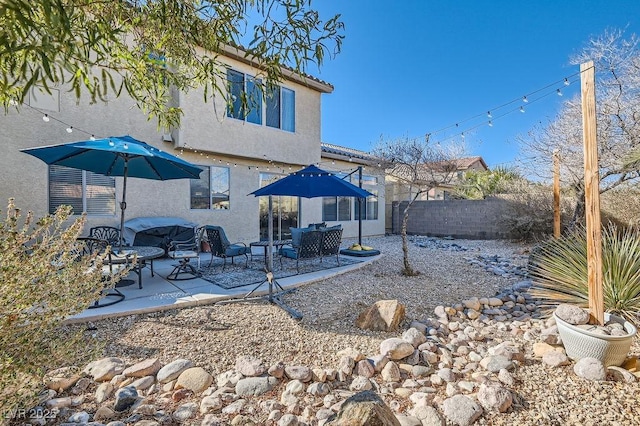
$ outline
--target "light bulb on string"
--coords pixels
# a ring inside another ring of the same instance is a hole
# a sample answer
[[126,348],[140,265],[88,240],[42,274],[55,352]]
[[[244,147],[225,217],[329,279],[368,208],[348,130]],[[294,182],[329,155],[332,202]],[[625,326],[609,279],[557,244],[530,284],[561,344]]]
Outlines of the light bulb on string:
[[491,111],[489,111],[487,112],[487,116],[490,120],[492,117]]
[[523,96],[522,100],[524,103],[528,103],[529,101],[527,97],[528,96]]
[[90,138],[91,141],[95,141],[96,139],[94,135],[92,134]]
[[567,77],[566,79],[565,77],[564,81],[564,85],[566,86],[570,85],[570,82]]
[[557,95],[561,97],[563,96],[563,94],[560,89],[557,89],[556,92]]
[[525,113],[525,110],[523,106],[520,106],[519,112],[520,111],[521,113]]
[[68,133],[72,133],[73,132],[73,128],[74,127],[70,126],[66,128],[66,132]]
[[49,122],[50,120],[49,116],[47,115],[49,114],[44,114],[44,117],[43,115],[42,120],[45,122]]
[[489,119],[488,125],[489,127],[493,127],[493,122],[490,120]]

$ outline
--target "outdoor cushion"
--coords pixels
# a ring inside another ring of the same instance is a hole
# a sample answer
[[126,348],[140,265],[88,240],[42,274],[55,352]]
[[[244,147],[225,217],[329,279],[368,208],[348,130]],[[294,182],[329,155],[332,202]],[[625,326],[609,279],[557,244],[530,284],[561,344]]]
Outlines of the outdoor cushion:
[[303,232],[313,230],[316,228],[308,227],[306,228],[290,228],[290,230],[292,237],[292,243],[293,247],[296,247],[300,245],[301,235]]
[[225,255],[229,257],[241,255],[250,253],[250,248],[242,245],[234,244],[228,247],[225,251]]
[[297,250],[291,247],[284,247],[280,249],[280,255],[291,259],[297,259]]
[[337,230],[342,229],[342,226],[340,224],[333,226],[329,227],[325,227],[319,229],[324,232],[324,231]]
[[308,228],[316,229],[320,229],[326,227],[326,222],[321,222],[323,223],[312,223],[308,225]]

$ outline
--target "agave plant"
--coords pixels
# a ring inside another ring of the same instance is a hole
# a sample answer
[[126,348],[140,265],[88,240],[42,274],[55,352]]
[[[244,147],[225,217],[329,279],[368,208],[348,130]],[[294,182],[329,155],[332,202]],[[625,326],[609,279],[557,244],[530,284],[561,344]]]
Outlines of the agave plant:
[[[549,240],[543,244],[531,255],[530,270],[534,283],[530,292],[535,296],[542,299],[548,310],[560,303],[569,303],[588,308],[588,274],[586,232],[583,227],[568,233],[561,238]],[[602,260],[604,305],[605,311],[619,315],[638,324],[640,309],[640,233],[631,229],[621,231],[612,225],[602,231]]]

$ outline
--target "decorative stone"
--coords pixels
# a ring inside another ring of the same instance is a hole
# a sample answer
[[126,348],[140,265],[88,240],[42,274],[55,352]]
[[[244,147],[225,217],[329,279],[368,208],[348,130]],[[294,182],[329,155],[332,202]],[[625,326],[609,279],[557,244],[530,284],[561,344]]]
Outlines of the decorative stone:
[[443,401],[442,408],[445,415],[452,423],[461,426],[468,426],[472,424],[481,416],[483,411],[480,405],[479,405],[469,397],[462,395],[455,395]]
[[413,354],[414,350],[414,346],[406,341],[402,339],[398,338],[391,338],[385,340],[381,342],[380,347],[380,354],[387,356],[391,360],[399,360]]
[[634,374],[623,368],[615,366],[608,366],[607,369],[608,376],[614,381],[616,381],[628,383],[632,383],[636,381],[636,377]]
[[574,372],[580,377],[584,378],[588,380],[597,381],[602,381],[606,379],[606,371],[604,366],[601,361],[595,358],[590,357],[586,357],[577,361],[574,367]]
[[389,331],[396,330],[405,317],[405,307],[396,300],[382,300],[377,302],[359,315],[356,320],[356,326],[362,329],[377,331]]
[[389,361],[381,371],[381,376],[384,382],[399,382],[401,379],[401,375],[400,370],[397,364],[393,361]]
[[162,367],[162,365],[158,358],[153,358],[144,360],[126,368],[123,372],[121,373],[127,377],[136,377],[155,376]]
[[425,343],[427,339],[423,332],[420,331],[415,328],[410,328],[402,334],[402,339],[412,344],[415,348],[419,347],[423,343]]
[[136,389],[132,387],[124,387],[116,391],[115,396],[115,402],[114,409],[116,412],[120,412],[128,410],[138,399],[139,397]]
[[391,410],[375,392],[369,391],[365,391],[356,394],[347,399],[342,405],[339,412],[328,419],[324,426],[361,425],[372,425],[401,426]]
[[307,382],[311,380],[312,376],[312,372],[310,368],[305,366],[286,366],[284,370],[287,377],[291,380],[299,380],[303,382]]
[[182,405],[177,408],[172,415],[173,419],[180,423],[182,423],[191,418],[195,416],[198,410],[198,406],[195,402],[191,402]]
[[279,381],[274,377],[250,377],[239,380],[235,388],[235,393],[241,397],[261,395],[271,390],[272,388]]
[[542,358],[542,362],[547,365],[554,367],[569,365],[570,361],[565,353],[553,350],[545,353]]
[[506,412],[510,407],[512,405],[513,399],[511,392],[503,387],[494,385],[481,384],[477,397],[479,402],[485,410],[490,411]]
[[109,381],[116,375],[121,373],[126,367],[126,365],[124,361],[118,358],[112,357],[107,357],[90,363],[84,368],[84,373],[92,377],[94,381],[99,382]]
[[555,315],[566,322],[573,325],[578,325],[587,324],[589,320],[589,313],[583,309],[578,306],[567,304],[559,304],[555,311]]
[[241,356],[236,359],[235,368],[239,373],[246,377],[255,377],[264,374],[267,369],[262,362],[262,361],[254,357],[246,356]]
[[64,367],[53,370],[45,374],[43,381],[46,387],[57,392],[63,392],[71,387],[82,377],[82,373],[78,367],[73,367]]
[[445,421],[439,413],[434,407],[426,405],[421,405],[413,408],[409,411],[411,415],[420,420],[422,426],[445,426]]
[[174,386],[174,389],[188,389],[196,393],[200,393],[207,389],[213,382],[213,378],[207,371],[200,367],[193,367],[185,370],[180,374]]
[[156,378],[159,383],[165,383],[174,380],[178,378],[182,372],[189,368],[193,367],[192,361],[185,359],[177,359],[161,368],[157,373]]

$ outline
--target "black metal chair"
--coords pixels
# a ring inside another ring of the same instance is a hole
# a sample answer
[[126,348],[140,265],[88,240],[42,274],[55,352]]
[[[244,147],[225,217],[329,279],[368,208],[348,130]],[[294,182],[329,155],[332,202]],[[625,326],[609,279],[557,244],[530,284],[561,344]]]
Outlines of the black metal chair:
[[280,250],[281,258],[280,256],[281,268],[282,266],[282,258],[285,257],[296,260],[296,269],[299,274],[299,260],[320,258],[321,256],[323,233],[322,231],[312,230],[314,231],[306,231],[301,234],[300,243],[298,247],[284,247]]
[[231,258],[232,265],[235,257],[245,255],[245,267],[248,267],[250,248],[244,242],[230,243],[222,227],[210,225],[207,225],[203,227],[206,238],[211,250],[211,259],[209,265],[210,267],[213,262],[214,258],[217,257],[224,259],[223,267],[223,271],[226,265],[226,259]]
[[[194,232],[194,236],[188,240],[182,241],[170,241],[168,245],[168,249],[167,253],[168,257],[178,261],[171,273],[167,277],[168,280],[186,280],[196,278],[201,275],[199,273],[200,266],[199,243],[199,232]],[[197,259],[197,268],[191,263],[191,259]],[[180,274],[186,274],[186,276],[180,277]]]
[[120,241],[120,231],[118,228],[110,226],[98,226],[90,228],[89,233],[89,237],[105,240],[114,248],[119,247]]
[[321,252],[321,262],[323,257],[327,256],[331,256],[335,255],[338,266],[340,266],[340,257],[339,255],[341,240],[343,229],[334,229],[320,230],[323,234]]
[[[125,299],[125,295],[116,288],[113,278],[130,265],[123,263],[117,264],[113,263],[113,255],[111,251],[107,251],[105,262],[101,265],[94,265],[93,267],[101,269],[105,286],[101,294],[101,298],[88,307],[90,309],[109,306],[119,302]],[[98,254],[106,252],[110,244],[108,241],[92,237],[81,237],[76,239],[76,253],[79,258],[83,256],[94,256]]]

